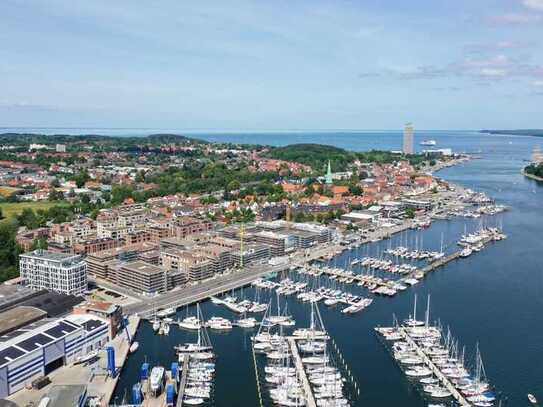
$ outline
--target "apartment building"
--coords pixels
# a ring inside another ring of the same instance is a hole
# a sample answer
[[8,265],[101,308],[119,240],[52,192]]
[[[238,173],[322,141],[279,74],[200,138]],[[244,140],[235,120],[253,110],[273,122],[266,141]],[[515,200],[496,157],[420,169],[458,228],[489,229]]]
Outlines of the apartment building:
[[63,294],[81,296],[87,289],[87,263],[78,255],[59,253],[39,249],[34,251],[26,253],[20,255],[20,274],[25,284],[34,289],[45,289]]

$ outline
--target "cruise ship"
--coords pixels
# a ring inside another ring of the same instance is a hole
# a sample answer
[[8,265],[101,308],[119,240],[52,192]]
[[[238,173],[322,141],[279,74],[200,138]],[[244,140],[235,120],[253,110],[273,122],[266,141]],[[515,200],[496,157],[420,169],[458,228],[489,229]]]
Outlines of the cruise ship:
[[429,146],[434,146],[438,143],[434,140],[430,139],[426,140],[422,140],[424,141],[420,142],[420,145]]

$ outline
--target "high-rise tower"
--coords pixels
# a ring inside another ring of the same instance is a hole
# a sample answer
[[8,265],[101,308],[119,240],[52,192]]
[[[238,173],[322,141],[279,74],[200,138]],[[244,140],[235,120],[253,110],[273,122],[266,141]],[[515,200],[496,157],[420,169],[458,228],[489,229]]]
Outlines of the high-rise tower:
[[408,123],[404,126],[403,137],[403,146],[402,150],[404,154],[413,154],[414,152],[413,141],[414,129],[412,123]]

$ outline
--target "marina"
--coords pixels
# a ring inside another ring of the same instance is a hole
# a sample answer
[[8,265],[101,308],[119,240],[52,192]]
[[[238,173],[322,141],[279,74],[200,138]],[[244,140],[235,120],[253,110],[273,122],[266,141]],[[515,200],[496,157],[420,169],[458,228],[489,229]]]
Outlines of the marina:
[[[442,236],[448,237],[443,257],[424,264],[422,260],[402,259],[415,264],[418,272],[425,272],[427,278],[420,279],[412,286],[406,283],[407,292],[425,295],[430,289],[434,298],[434,306],[442,317],[451,323],[465,343],[475,344],[479,340],[486,357],[486,370],[492,372],[493,384],[502,390],[507,389],[508,397],[513,398],[521,405],[528,402],[526,398],[527,390],[517,381],[505,378],[509,374],[500,368],[503,363],[513,367],[520,362],[500,353],[489,337],[510,341],[509,335],[503,337],[486,318],[481,321],[479,303],[485,303],[485,314],[490,306],[502,313],[507,312],[490,294],[490,288],[511,280],[496,254],[506,250],[518,253],[519,249],[510,238],[519,234],[519,230],[511,226],[512,219],[519,220],[520,216],[515,210],[498,214],[500,221],[489,221],[487,213],[477,217],[447,214],[447,219],[438,219],[427,229],[406,228],[384,239],[365,243],[370,249],[369,257],[380,258],[386,250],[404,246],[413,250],[439,252]],[[363,362],[352,364],[352,374],[363,384],[360,398],[352,403],[357,406],[379,404],[389,405],[424,406],[428,404],[422,392],[408,390],[411,386],[403,373],[386,365],[390,355],[382,346],[374,347],[375,337],[368,337],[366,333],[390,318],[390,307],[399,312],[412,307],[412,295],[395,295],[385,302],[375,293],[374,303],[358,316],[354,325],[352,319],[343,315],[333,306],[323,306],[325,299],[320,300],[322,314],[346,360]],[[210,332],[217,354],[217,370],[224,373],[217,375],[214,404],[226,405],[242,401],[260,405],[256,383],[243,397],[231,394],[227,389],[236,383],[254,382],[254,363],[251,350],[250,331],[235,327],[227,332]],[[460,257],[459,253],[466,247],[457,245],[463,236],[478,231],[481,219],[487,225],[501,229],[502,222],[509,238],[497,244],[485,244],[485,248],[466,257]],[[320,264],[311,263],[311,269],[324,266],[358,274],[360,265],[351,262],[369,255],[363,245],[336,247],[330,259],[324,257]],[[365,297],[371,296],[366,287],[360,287],[355,281],[348,283],[350,276],[342,275],[330,280],[321,269],[320,284],[313,286],[309,283],[306,289],[331,288],[333,283],[344,292]],[[302,323],[311,303],[302,301],[287,292],[279,295],[288,302],[288,310],[298,325]],[[250,286],[250,282],[244,287],[244,298],[238,288],[234,289],[234,296],[254,301],[257,288],[260,292],[260,303],[267,304],[276,298],[275,290]],[[233,322],[242,315],[205,300],[201,305],[207,316],[218,315]],[[266,281],[278,284],[287,277],[296,282],[308,282],[300,272],[306,262],[298,261],[296,269]],[[392,281],[411,276],[406,274],[376,270],[365,274]],[[173,326],[169,336],[156,336],[158,341],[181,342],[180,335],[189,335],[188,331]],[[511,191],[497,193],[494,188],[484,189],[490,194],[505,197],[508,207],[518,203],[511,194],[519,189],[513,186]],[[395,383],[393,392],[384,391],[379,379],[384,373]],[[155,350],[143,349],[141,344],[136,356],[141,357],[144,353],[157,360],[165,359]],[[233,365],[240,368],[239,379],[230,378],[227,373]],[[449,302],[451,292],[462,294],[463,303]],[[141,336],[149,335],[148,324],[144,323],[141,328]],[[365,371],[363,365],[371,364],[379,373]],[[174,320],[185,318],[186,312],[181,308]],[[232,295],[232,289],[227,289],[217,296]],[[443,268],[443,273],[431,273],[430,269]],[[124,385],[121,383],[117,394],[121,397]],[[236,359],[230,356],[230,349],[235,349]],[[402,234],[410,235],[407,246]],[[516,388],[517,396],[511,396],[511,388]],[[522,375],[524,382],[530,382],[526,374]],[[531,292],[538,287],[538,283],[527,291]],[[414,243],[419,235],[418,249]],[[425,245],[420,244],[423,233]],[[445,171],[459,171],[455,167]],[[531,390],[538,397],[533,384]],[[317,281],[318,276],[308,276]],[[347,337],[341,332],[350,332]],[[433,404],[442,404],[437,399]]]
[[398,363],[406,376],[415,381],[419,381],[418,385],[428,399],[453,399],[461,406],[492,407],[498,402],[496,394],[488,383],[485,374],[478,346],[476,353],[475,373],[470,373],[466,367],[464,348],[460,349],[458,343],[451,335],[449,330],[444,337],[442,327],[429,324],[430,306],[430,296],[428,302],[425,321],[416,319],[416,296],[413,314],[409,318],[393,327],[375,328],[376,332],[383,338],[386,346],[390,348],[391,354]]
[[348,384],[341,370],[333,357],[329,343],[331,339],[324,326],[317,304],[312,303],[310,309],[310,321],[308,327],[295,329],[291,334],[285,335],[280,325],[278,330],[273,330],[273,326],[262,324],[257,334],[253,338],[253,355],[258,354],[265,358],[263,373],[259,372],[258,364],[255,357],[255,373],[258,389],[264,389],[266,397],[260,397],[261,400],[269,398],[273,404],[284,406],[310,406],[314,407],[341,406],[347,406],[351,404],[345,391]]

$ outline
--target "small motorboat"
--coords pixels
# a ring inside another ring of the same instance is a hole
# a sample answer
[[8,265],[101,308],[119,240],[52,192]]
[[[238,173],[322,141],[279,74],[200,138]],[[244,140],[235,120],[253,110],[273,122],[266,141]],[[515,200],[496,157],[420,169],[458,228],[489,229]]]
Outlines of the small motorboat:
[[537,405],[537,400],[535,396],[532,394],[528,394],[527,396],[530,402],[535,405],[536,403]]
[[77,357],[76,362],[75,360],[74,364],[83,364],[91,361],[98,357],[98,351],[93,351],[89,353],[88,354]]
[[184,404],[191,405],[200,405],[204,403],[204,399],[201,398],[185,397],[183,401]]
[[161,326],[160,320],[156,318],[153,320],[152,321],[152,328],[155,333],[158,332]]
[[132,353],[133,353],[137,351],[139,347],[139,343],[136,341],[135,341],[130,345],[129,352]]

